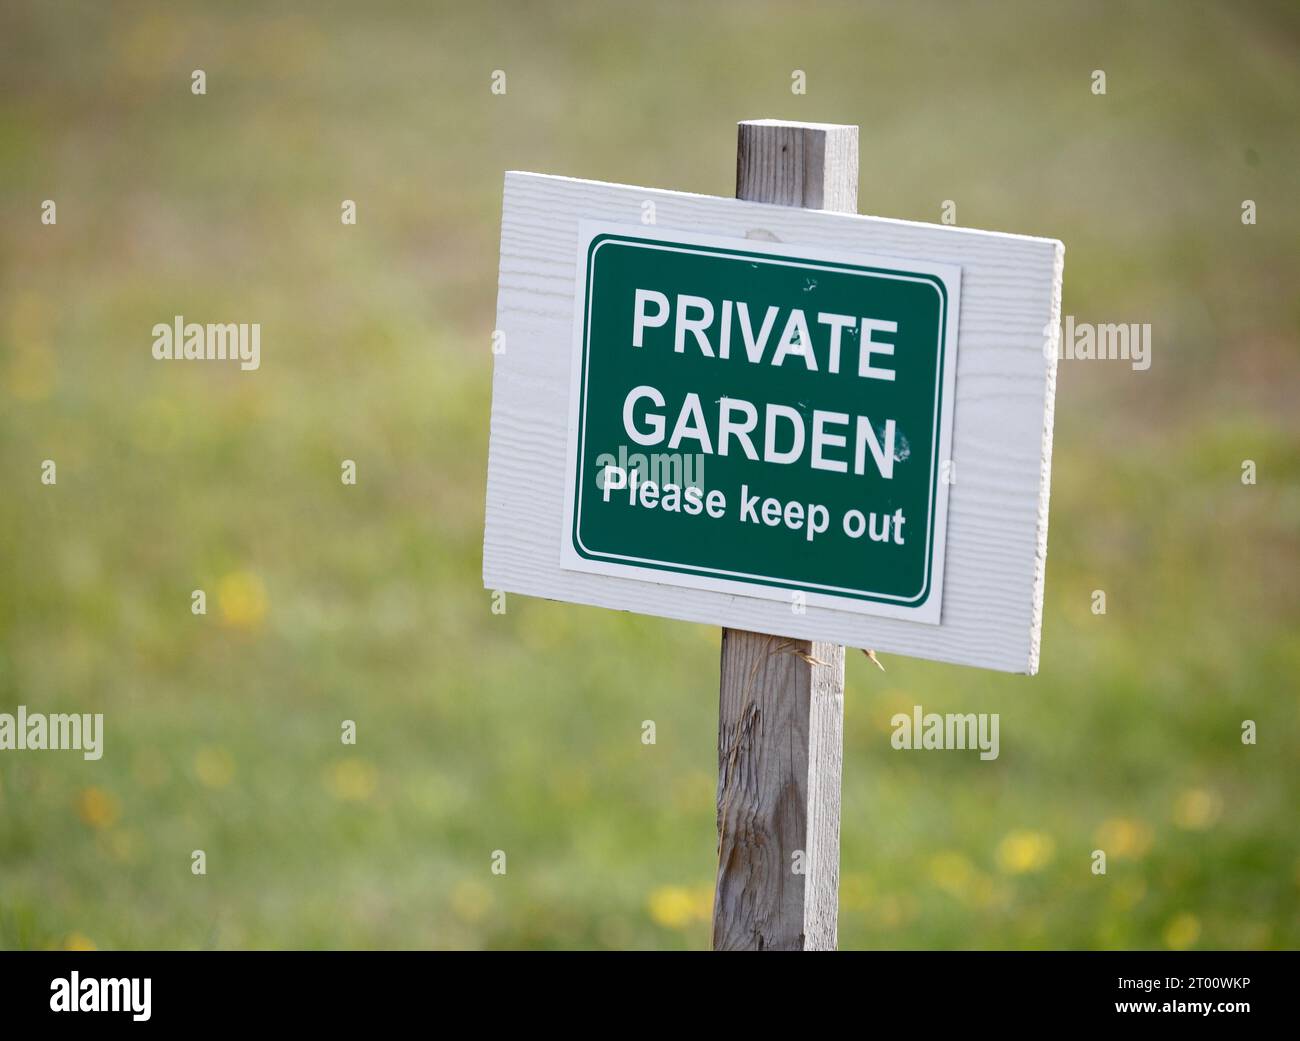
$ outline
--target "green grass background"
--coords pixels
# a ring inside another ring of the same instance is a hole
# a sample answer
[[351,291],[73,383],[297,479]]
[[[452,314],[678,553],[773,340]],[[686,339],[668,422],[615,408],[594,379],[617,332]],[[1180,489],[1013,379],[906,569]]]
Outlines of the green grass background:
[[[952,198],[962,225],[1059,237],[1066,242],[1065,311],[1083,321],[1152,323],[1153,366],[1067,361],[1060,366],[1042,672],[1029,679],[884,655],[884,675],[855,652],[847,673],[840,934],[842,947],[1295,947],[1300,941],[1297,375],[1300,16],[1292,3],[715,4],[5,3],[0,30],[0,710],[104,712],[105,756],[0,751],[0,947],[707,947],[715,852],[717,629],[513,596],[498,617],[479,581],[502,171],[524,169],[724,195],[733,192],[735,120],[772,116],[861,124],[863,211],[931,222]],[[150,327],[173,316],[263,323],[262,370],[153,362]],[[1002,757],[892,751],[888,717],[918,702],[928,710],[1001,712]],[[357,200],[358,225],[340,225],[340,200]],[[343,458],[358,461],[358,485],[340,484]],[[1109,850],[1108,874],[1090,873],[1093,849]],[[341,720],[357,721],[358,745],[340,744]],[[1258,225],[1242,226],[1241,200],[1257,201]],[[1241,720],[1257,721],[1258,745],[1240,743]],[[194,588],[208,592],[208,615],[190,614]],[[58,462],[57,486],[38,481],[45,458]],[[508,94],[489,93],[492,70],[507,71]],[[45,198],[57,200],[57,226],[39,223]],[[207,96],[189,93],[194,68],[207,72]],[[207,852],[207,876],[190,873],[193,849]],[[1257,461],[1258,484],[1241,484],[1242,460]],[[790,93],[792,70],[806,70],[807,95]],[[1096,68],[1108,73],[1106,97],[1089,90]],[[1107,614],[1091,613],[1092,590],[1107,591]]]

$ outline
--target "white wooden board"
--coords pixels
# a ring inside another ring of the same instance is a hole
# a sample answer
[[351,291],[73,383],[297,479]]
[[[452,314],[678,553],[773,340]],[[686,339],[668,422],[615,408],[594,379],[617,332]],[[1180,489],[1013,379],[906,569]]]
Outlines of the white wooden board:
[[[506,174],[496,328],[505,334],[504,351],[495,356],[484,548],[484,586],[512,592],[1009,671],[1034,673],[1038,666],[1063,246],[1054,240],[751,203],[728,199],[526,173]],[[942,619],[938,626],[811,605],[800,615],[780,601],[565,569],[561,565],[580,221],[640,224],[646,202],[654,202],[655,232],[667,236],[676,231],[850,254],[908,258],[962,269],[952,450],[954,480],[949,489]]]

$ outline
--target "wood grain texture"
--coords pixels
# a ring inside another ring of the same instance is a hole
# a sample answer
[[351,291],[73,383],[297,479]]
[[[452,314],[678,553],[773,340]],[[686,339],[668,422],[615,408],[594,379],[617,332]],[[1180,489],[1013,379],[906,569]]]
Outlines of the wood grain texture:
[[844,646],[814,641],[811,645],[812,666],[807,746],[808,786],[805,847],[807,858],[803,915],[805,950],[835,950],[837,945],[844,703]]
[[[506,174],[502,225],[497,327],[507,335],[505,352],[495,356],[484,548],[484,581],[487,588],[1015,672],[1035,672],[1037,665],[1045,552],[1056,322],[1059,318],[1062,246],[1057,241],[514,172]],[[645,201],[654,201],[658,231],[679,230],[903,258],[922,258],[963,267],[953,439],[956,480],[950,490],[942,622],[937,626],[811,606],[800,616],[780,602],[565,570],[559,564],[579,218],[639,225]]]
[[[776,950],[835,949],[838,893],[840,779],[841,775],[844,655],[843,647],[727,629],[723,631],[721,661],[718,804],[719,860],[713,919],[714,950]],[[796,851],[803,854],[802,873],[794,872]]]
[[[837,944],[840,808],[842,764],[844,653],[843,646],[723,629],[719,713],[719,764],[717,797],[718,863],[713,914],[714,950],[834,950]],[[858,127],[798,125],[767,120],[739,123],[737,196],[751,201],[852,211],[856,206]]]
[[736,198],[778,205],[856,213],[859,157],[857,127],[828,124],[797,123],[773,120],[742,121],[738,126]]

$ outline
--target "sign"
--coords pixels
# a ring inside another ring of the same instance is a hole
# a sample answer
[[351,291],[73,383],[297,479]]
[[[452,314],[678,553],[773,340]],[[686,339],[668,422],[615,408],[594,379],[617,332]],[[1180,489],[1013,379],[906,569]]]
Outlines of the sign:
[[505,181],[484,540],[484,584],[490,589],[1017,672],[1036,672],[1041,621],[1063,246],[1053,240],[523,173],[508,173]]
[[936,623],[940,618],[958,312],[960,308],[960,268],[936,263],[784,246],[584,221],[579,227],[563,566],[577,570]]

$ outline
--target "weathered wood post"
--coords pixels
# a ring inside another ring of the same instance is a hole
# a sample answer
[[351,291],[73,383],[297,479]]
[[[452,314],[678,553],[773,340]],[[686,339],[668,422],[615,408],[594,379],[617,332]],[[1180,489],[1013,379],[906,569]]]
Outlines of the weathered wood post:
[[[844,647],[831,643],[796,640],[724,628],[722,635],[719,724],[718,867],[713,918],[714,950],[830,950],[837,946],[841,774],[843,730]],[[750,201],[846,212],[857,211],[858,127],[761,120],[739,123],[736,197]]]

